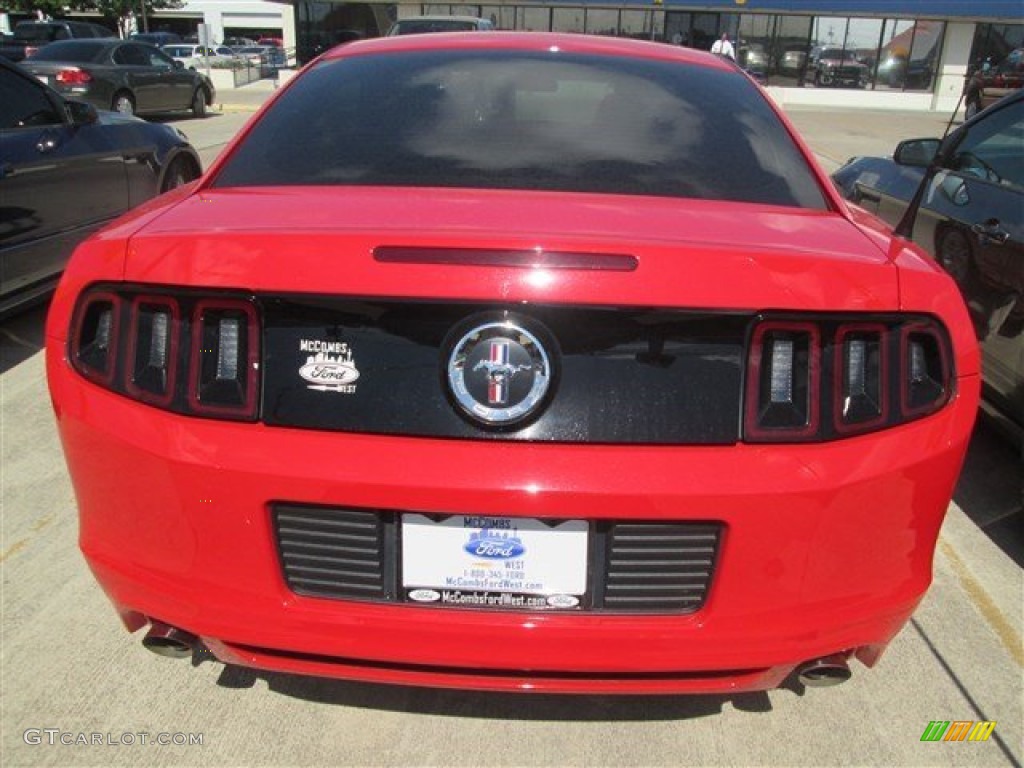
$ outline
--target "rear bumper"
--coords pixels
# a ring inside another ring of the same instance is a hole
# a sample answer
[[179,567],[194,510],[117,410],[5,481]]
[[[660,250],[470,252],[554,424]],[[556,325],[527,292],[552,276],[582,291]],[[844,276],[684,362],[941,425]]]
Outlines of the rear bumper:
[[[821,445],[697,447],[573,446],[405,439],[278,428],[186,418],[144,406],[85,382],[66,365],[61,344],[51,340],[47,353],[51,392],[80,510],[80,545],[96,576],[132,630],[152,617],[198,635],[221,661],[261,668],[381,682],[502,690],[662,693],[754,690],[775,687],[798,665],[815,657],[852,652],[871,665],[914,610],[930,582],[934,545],[966,448],[978,396],[978,378],[961,379],[959,398],[933,417],[885,432]],[[726,528],[708,599],[702,610],[685,616],[525,613],[375,604],[297,596],[284,583],[272,534],[269,505],[275,501],[434,512],[561,518],[720,521]]]

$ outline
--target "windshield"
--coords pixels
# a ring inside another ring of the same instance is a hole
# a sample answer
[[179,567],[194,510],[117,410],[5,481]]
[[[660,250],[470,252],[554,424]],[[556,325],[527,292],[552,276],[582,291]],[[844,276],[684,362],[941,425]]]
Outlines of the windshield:
[[494,50],[446,52],[429,51],[357,56],[321,62],[285,92],[230,157],[213,186],[318,185],[363,185],[495,188],[608,193],[737,200],[822,209],[826,205],[814,175],[757,86],[738,73],[670,62],[613,57]]

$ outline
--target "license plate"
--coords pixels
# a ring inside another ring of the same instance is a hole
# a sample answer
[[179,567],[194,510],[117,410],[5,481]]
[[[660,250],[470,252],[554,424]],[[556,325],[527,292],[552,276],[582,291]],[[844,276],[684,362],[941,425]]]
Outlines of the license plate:
[[460,607],[502,609],[578,609],[586,592],[587,576],[588,522],[579,520],[561,521],[550,524],[536,519],[463,515],[453,515],[439,520],[418,514],[407,514],[402,517],[402,585],[405,598],[410,601]]

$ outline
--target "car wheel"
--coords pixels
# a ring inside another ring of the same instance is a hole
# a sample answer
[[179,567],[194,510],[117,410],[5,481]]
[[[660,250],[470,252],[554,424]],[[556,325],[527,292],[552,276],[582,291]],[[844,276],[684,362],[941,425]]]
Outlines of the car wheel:
[[135,115],[135,101],[131,94],[124,91],[116,93],[112,101],[111,110],[117,112],[128,115]]
[[194,162],[189,158],[184,156],[175,158],[167,169],[161,189],[162,193],[189,183],[199,177],[200,173]]
[[954,279],[959,285],[964,285],[970,274],[972,262],[972,250],[969,240],[960,230],[947,228],[940,231],[937,237],[936,250],[937,261]]
[[191,111],[194,118],[204,118],[206,115],[206,109],[207,105],[206,98],[206,92],[202,87],[196,89],[193,95],[191,105]]

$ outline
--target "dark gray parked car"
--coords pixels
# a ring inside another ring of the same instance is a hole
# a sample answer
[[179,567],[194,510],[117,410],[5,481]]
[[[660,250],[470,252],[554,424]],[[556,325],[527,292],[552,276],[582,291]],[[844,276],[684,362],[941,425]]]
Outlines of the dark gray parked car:
[[213,103],[215,90],[211,82],[202,74],[186,69],[164,53],[151,45],[132,41],[95,39],[54,42],[21,63],[25,70],[38,77],[67,98],[88,102],[98,109],[111,110],[129,114],[148,114],[187,110],[197,117],[205,116],[207,107]]
[[109,112],[100,113],[86,103],[68,101],[11,63],[0,61],[0,197],[0,316],[51,291],[75,245],[89,234],[133,206],[200,176],[199,156],[181,132],[168,125],[148,123],[140,119]]
[[[935,257],[960,285],[981,344],[986,401],[1019,435],[1024,435],[1024,149],[1024,92],[1017,91],[971,120],[943,140],[923,139],[901,142],[892,158],[855,157],[831,177],[846,197],[894,225],[904,220],[901,228]],[[912,202],[916,215],[904,216]]]

